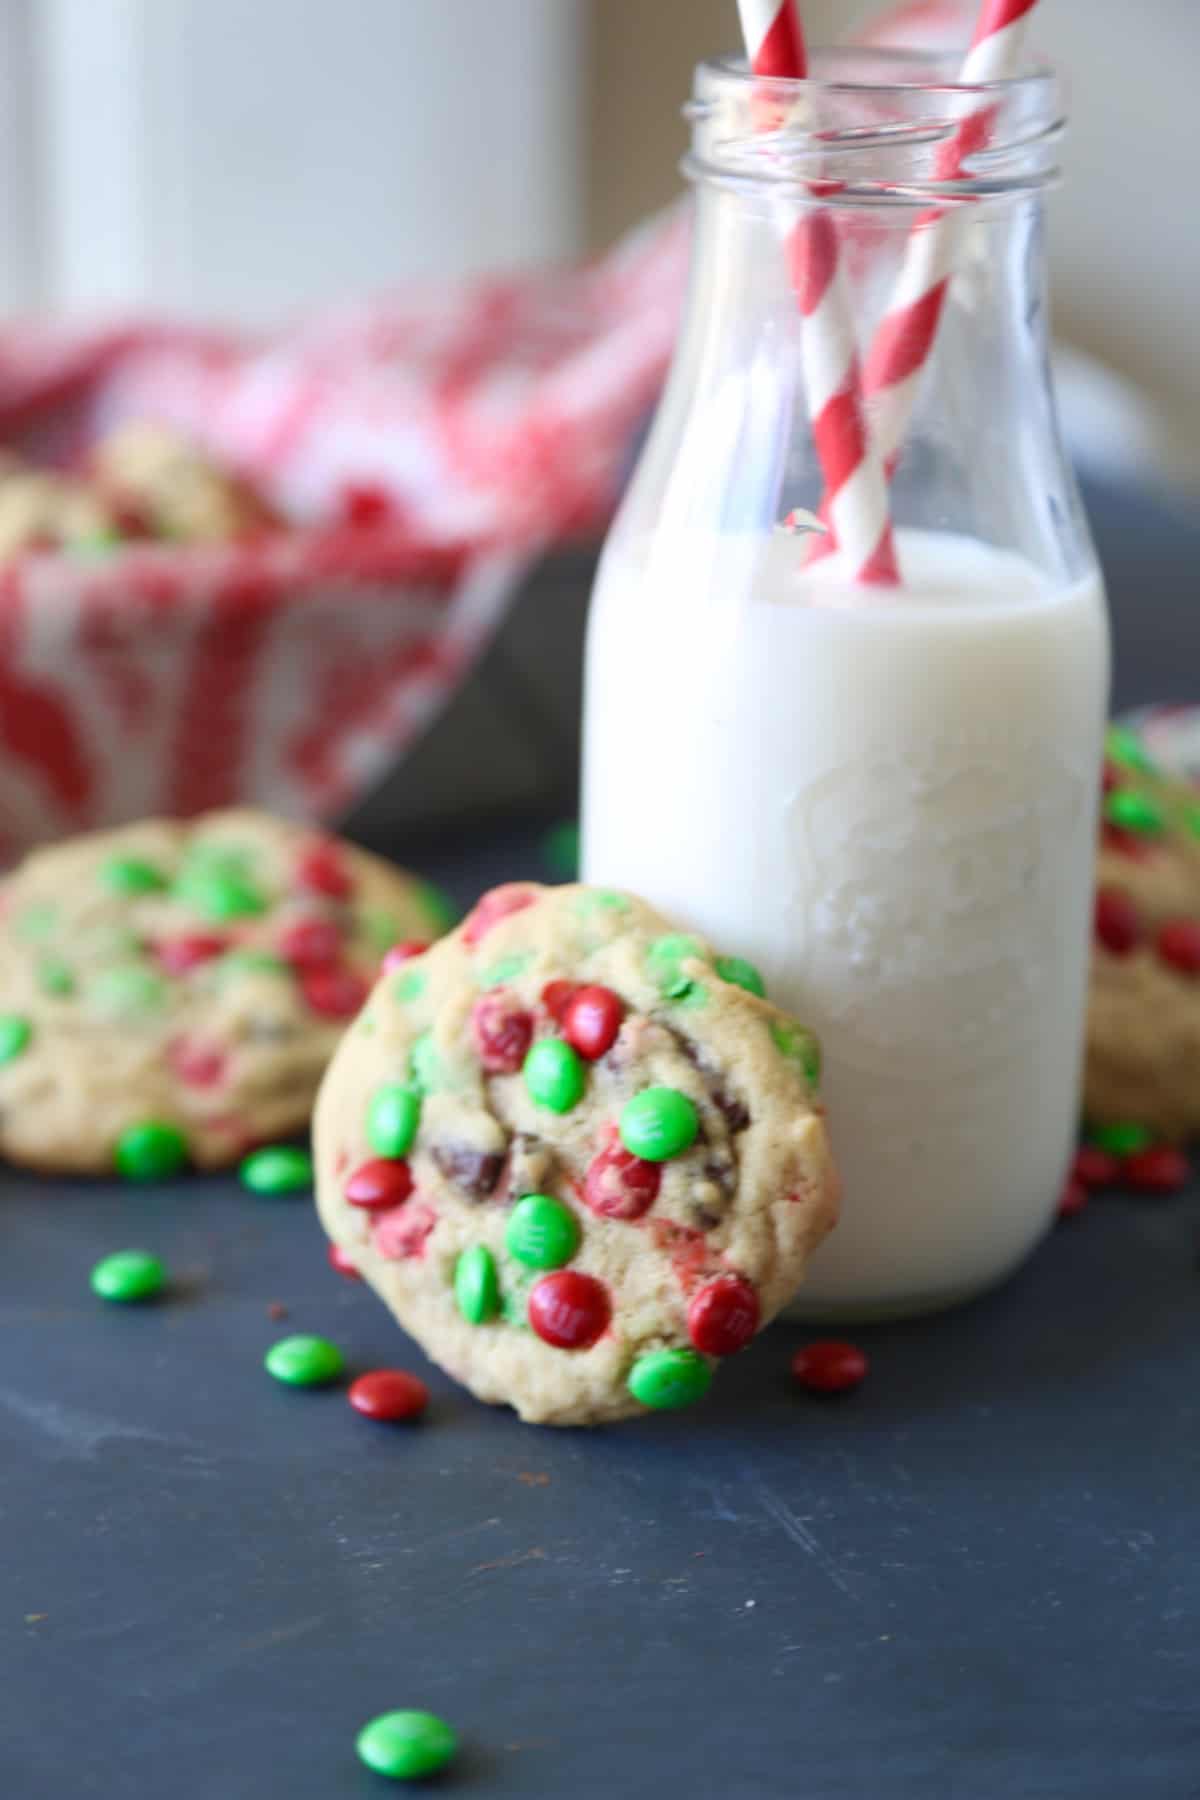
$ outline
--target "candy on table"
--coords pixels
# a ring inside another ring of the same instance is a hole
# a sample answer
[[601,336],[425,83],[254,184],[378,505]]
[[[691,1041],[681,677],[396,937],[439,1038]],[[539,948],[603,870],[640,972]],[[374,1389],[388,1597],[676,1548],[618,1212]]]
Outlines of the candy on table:
[[379,1422],[401,1422],[419,1417],[427,1407],[429,1395],[426,1385],[418,1378],[405,1371],[390,1369],[368,1371],[357,1377],[347,1390],[347,1398],[351,1406],[363,1416]]
[[129,1249],[110,1254],[97,1263],[91,1271],[90,1284],[94,1293],[105,1300],[123,1303],[141,1302],[159,1296],[165,1288],[167,1278],[165,1266],[159,1257],[145,1250]]
[[114,1154],[117,1171],[127,1179],[137,1181],[164,1179],[180,1172],[188,1162],[188,1148],[184,1133],[172,1123],[159,1120],[145,1120],[127,1127],[118,1138]]
[[565,881],[577,881],[580,861],[580,829],[577,820],[563,820],[546,832],[541,841],[541,853],[555,878]]
[[810,1391],[825,1394],[846,1393],[861,1384],[868,1371],[868,1360],[864,1352],[852,1343],[840,1340],[818,1340],[808,1344],[795,1353],[791,1362],[791,1374],[796,1383]]
[[240,1165],[239,1173],[242,1183],[254,1192],[266,1196],[289,1194],[311,1187],[313,1176],[312,1158],[308,1151],[297,1146],[277,1145],[263,1147],[249,1154]]
[[1136,1190],[1161,1194],[1177,1192],[1187,1184],[1190,1176],[1190,1168],[1187,1157],[1178,1148],[1168,1145],[1153,1145],[1127,1155],[1122,1165],[1121,1176],[1124,1184]]
[[279,1340],[269,1348],[264,1358],[264,1365],[268,1373],[283,1384],[305,1387],[329,1384],[343,1375],[345,1364],[341,1351],[330,1340],[312,1334],[297,1334]]
[[1121,1164],[1118,1157],[1094,1144],[1082,1144],[1077,1151],[1072,1166],[1072,1178],[1087,1188],[1098,1188],[1115,1185],[1120,1180]]
[[395,1710],[378,1716],[363,1726],[356,1740],[356,1750],[361,1761],[376,1774],[399,1780],[418,1780],[437,1774],[451,1762],[459,1749],[456,1734],[444,1720],[427,1710]]
[[1076,1176],[1071,1176],[1064,1184],[1058,1201],[1057,1214],[1058,1218],[1068,1218],[1076,1216],[1086,1208],[1089,1200],[1089,1186]]

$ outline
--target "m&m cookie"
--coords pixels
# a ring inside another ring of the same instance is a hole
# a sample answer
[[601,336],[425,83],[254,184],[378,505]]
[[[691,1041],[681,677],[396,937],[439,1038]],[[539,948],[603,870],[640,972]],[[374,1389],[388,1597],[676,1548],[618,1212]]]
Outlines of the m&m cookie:
[[1184,1139],[1200,1130],[1200,788],[1158,769],[1139,736],[1121,725],[1109,732],[1105,767],[1088,1020],[1084,1107],[1087,1122],[1096,1127],[1129,1127],[1149,1138]]
[[213,1167],[237,1162],[252,1145],[306,1127],[323,1067],[392,946],[426,944],[449,922],[441,897],[415,878],[343,843],[255,811],[227,811],[180,823],[156,820],[78,838],[32,854],[0,887],[0,1155],[36,1168],[152,1179],[189,1165]]
[[796,1291],[809,1254],[834,1222],[838,1195],[819,1101],[819,1052],[812,1034],[768,1002],[759,973],[741,958],[721,956],[629,894],[583,886],[508,885],[486,894],[454,933],[383,975],[332,1061],[319,1098],[315,1126],[318,1207],[329,1237],[436,1362],[485,1401],[511,1404],[527,1421],[583,1425],[699,1401],[723,1359],[741,1349]]

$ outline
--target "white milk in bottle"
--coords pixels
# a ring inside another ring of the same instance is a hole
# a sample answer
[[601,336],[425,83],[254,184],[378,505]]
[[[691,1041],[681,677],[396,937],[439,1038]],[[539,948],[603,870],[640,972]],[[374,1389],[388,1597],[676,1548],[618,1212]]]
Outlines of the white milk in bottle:
[[963,1298],[1013,1267],[1051,1219],[1069,1156],[1076,1116],[1107,644],[1099,579],[1053,587],[1019,556],[949,534],[901,533],[904,595],[861,605],[832,558],[806,574],[797,539],[649,539],[607,555],[594,597],[588,648],[584,812],[584,876],[627,887],[761,968],[771,997],[817,1031],[824,1053],[822,1089],[846,1196],[842,1222],[815,1259],[801,1302],[810,1314],[907,1310]]
[[[757,962],[773,998],[818,1031],[824,1051],[822,1094],[845,1187],[842,1222],[815,1256],[798,1305],[812,1316],[877,1316],[950,1304],[1003,1277],[1030,1250],[1053,1217],[1076,1126],[1108,641],[1100,577],[1059,436],[1048,372],[1041,187],[1051,175],[1062,115],[1054,76],[1035,68],[990,99],[987,180],[947,179],[936,146],[978,96],[953,90],[953,61],[846,51],[813,59],[813,80],[774,84],[771,114],[741,66],[719,62],[698,71],[689,162],[698,198],[690,295],[665,397],[602,560],[587,637],[583,877],[633,889],[725,951]],[[791,507],[817,508],[823,489],[804,384],[803,325],[784,254],[780,218],[821,205],[833,215],[861,345],[869,346],[912,237],[957,206],[953,266],[930,355],[909,377],[917,406],[902,438],[892,495],[901,586],[863,586],[847,548],[814,560],[806,539],[778,528]],[[813,189],[814,154],[829,185]]]

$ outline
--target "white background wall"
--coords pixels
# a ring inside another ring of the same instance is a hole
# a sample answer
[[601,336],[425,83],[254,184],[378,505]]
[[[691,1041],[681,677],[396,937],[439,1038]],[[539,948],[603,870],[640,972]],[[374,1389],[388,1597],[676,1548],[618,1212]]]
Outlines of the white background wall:
[[[142,307],[261,320],[402,278],[543,261],[599,245],[679,189],[675,166],[685,135],[678,113],[695,60],[736,41],[735,0],[0,0],[0,307]],[[1153,398],[1176,469],[1200,477],[1200,205],[1200,0],[1040,0],[1034,36],[1068,73],[1073,97],[1067,188],[1053,200],[1053,286],[1059,332],[1107,361]],[[832,39],[880,9],[873,0],[801,0],[810,38]]]
[[39,299],[64,307],[152,305],[176,311],[263,319],[330,297],[403,279],[568,256],[579,248],[582,141],[579,130],[583,0],[0,0],[0,298],[11,305]]

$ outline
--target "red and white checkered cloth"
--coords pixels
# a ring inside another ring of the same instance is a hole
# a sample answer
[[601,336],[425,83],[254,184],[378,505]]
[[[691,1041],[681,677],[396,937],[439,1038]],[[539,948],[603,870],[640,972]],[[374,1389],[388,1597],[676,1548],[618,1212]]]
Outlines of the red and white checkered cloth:
[[[686,269],[687,220],[677,212],[636,233],[605,259],[577,270],[427,288],[347,308],[253,344],[195,329],[142,326],[86,334],[17,327],[0,330],[0,439],[42,455],[70,457],[119,420],[148,417],[178,425],[252,480],[298,528],[255,544],[207,548],[134,544],[102,557],[33,553],[0,570],[0,854],[11,856],[36,840],[161,810],[182,813],[243,799],[304,818],[333,815],[380,775],[438,710],[496,627],[520,578],[537,557],[565,537],[602,529],[619,487],[634,431],[651,406],[671,351]],[[373,526],[339,524],[348,488],[385,489],[390,515]]]

